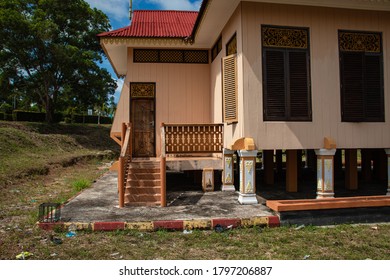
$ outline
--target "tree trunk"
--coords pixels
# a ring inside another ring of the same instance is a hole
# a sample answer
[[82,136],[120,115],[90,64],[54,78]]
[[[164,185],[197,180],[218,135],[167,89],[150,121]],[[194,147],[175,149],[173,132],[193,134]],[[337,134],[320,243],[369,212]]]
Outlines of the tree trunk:
[[52,100],[51,100],[50,96],[46,96],[46,100],[45,105],[46,112],[45,121],[50,124],[54,122],[54,108]]

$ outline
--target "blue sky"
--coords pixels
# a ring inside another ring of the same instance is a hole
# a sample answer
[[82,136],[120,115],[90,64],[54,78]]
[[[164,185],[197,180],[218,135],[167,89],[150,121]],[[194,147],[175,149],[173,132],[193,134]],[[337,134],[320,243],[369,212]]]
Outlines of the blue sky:
[[[103,11],[109,18],[111,23],[112,29],[116,29],[130,25],[129,24],[129,6],[130,0],[84,0],[89,3],[91,7],[96,8]],[[200,7],[202,0],[133,0],[133,10],[191,10],[198,11]],[[107,60],[101,65],[106,68],[110,72],[112,76],[117,82],[118,87],[115,96],[116,101],[118,101],[119,95],[123,84],[123,80],[118,78]]]

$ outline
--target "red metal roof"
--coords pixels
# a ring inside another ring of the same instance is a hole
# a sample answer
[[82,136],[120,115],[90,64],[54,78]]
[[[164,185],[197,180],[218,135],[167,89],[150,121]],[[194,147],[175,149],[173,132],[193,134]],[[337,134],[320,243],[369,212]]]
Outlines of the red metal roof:
[[193,30],[198,14],[198,12],[190,11],[172,11],[150,10],[137,10],[139,11],[134,11],[133,18],[131,25],[123,28],[99,34],[98,37],[141,37],[170,38],[182,38],[190,36]]

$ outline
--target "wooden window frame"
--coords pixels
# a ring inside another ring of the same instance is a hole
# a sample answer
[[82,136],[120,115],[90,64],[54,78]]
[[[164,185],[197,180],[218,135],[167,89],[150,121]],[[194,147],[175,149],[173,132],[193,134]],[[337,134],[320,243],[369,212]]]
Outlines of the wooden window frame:
[[[306,31],[307,39],[306,45],[302,46],[296,45],[298,46],[270,46],[265,45],[263,37],[262,38],[262,59],[263,95],[263,121],[284,121],[288,122],[292,121],[297,122],[312,122],[312,111],[311,88],[310,46],[310,30],[306,27],[290,27],[278,26],[262,25],[261,27],[263,36],[263,28],[271,28],[285,30],[297,30]],[[284,103],[284,116],[270,116],[267,102],[268,98],[268,85],[270,81],[267,78],[267,52],[269,51],[279,52],[283,54],[283,69],[279,69],[284,73],[283,79]],[[290,54],[292,53],[304,53],[306,58],[306,69],[307,106],[306,116],[292,116],[291,91],[291,87]]]
[[211,61],[213,62],[217,56],[218,56],[222,49],[222,36],[219,36],[219,37],[216,42],[213,46],[211,50]]
[[[237,54],[237,37],[235,32],[226,44],[226,56],[231,56],[229,55]],[[236,42],[236,47],[235,52],[231,53],[229,53],[229,45],[235,40]]]
[[[341,122],[385,122],[385,111],[384,88],[384,58],[383,54],[382,33],[378,32],[342,30],[338,30],[339,65],[340,77],[340,93],[341,115]],[[374,109],[369,109],[368,95],[369,93],[367,77],[367,64],[370,58],[374,58],[374,56],[378,58],[379,67],[377,80],[379,89],[377,102],[374,106],[378,107]],[[361,58],[361,61],[356,61],[357,63],[361,62],[361,69],[359,82],[361,82],[361,87],[359,87],[359,83],[354,83],[353,86],[357,89],[356,91],[346,92],[348,74],[344,69],[346,68],[345,61],[349,55]],[[342,34],[354,34],[362,36],[368,35],[379,36],[379,46],[376,44],[374,48],[368,47],[366,49],[362,46],[352,44],[348,47],[351,49],[346,50],[341,40]],[[359,92],[361,93],[356,95],[355,102],[360,98],[362,112],[358,112],[357,108],[350,107],[349,110],[353,110],[348,113],[348,109],[345,104],[351,104],[351,92]],[[378,114],[374,116],[370,116],[368,115],[373,112]]]

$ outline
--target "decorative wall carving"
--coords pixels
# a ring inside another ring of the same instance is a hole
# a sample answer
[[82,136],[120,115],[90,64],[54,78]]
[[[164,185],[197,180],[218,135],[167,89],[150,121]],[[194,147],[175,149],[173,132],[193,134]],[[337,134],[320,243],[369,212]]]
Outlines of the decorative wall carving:
[[307,49],[309,45],[308,29],[296,28],[269,27],[264,26],[262,29],[262,43],[263,47],[275,47]]
[[131,98],[154,98],[155,94],[155,84],[153,83],[132,83],[131,82],[130,87]]
[[204,64],[208,64],[209,60],[208,55],[208,50],[189,50],[167,49],[134,49],[134,53],[133,58],[134,63],[183,63]]
[[363,52],[380,53],[382,48],[381,47],[381,34],[379,33],[352,32],[348,31],[339,31],[339,43],[340,51],[348,51]]

